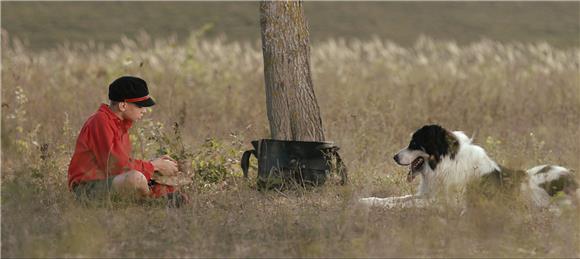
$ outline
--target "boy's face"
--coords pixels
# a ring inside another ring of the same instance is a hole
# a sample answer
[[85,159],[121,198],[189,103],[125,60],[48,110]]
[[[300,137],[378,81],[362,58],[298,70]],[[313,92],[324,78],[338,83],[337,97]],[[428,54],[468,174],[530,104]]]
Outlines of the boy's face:
[[142,118],[144,113],[146,112],[146,108],[145,107],[141,107],[133,103],[122,103],[121,105],[123,106],[124,110],[122,110],[122,114],[123,118],[128,120],[135,121],[136,121]]

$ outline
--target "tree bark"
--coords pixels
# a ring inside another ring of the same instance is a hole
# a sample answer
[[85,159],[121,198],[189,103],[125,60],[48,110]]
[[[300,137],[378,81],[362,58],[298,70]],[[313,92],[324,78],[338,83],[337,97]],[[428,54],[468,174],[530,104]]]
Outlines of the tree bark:
[[310,67],[310,51],[308,25],[304,15],[304,10],[301,1],[265,1],[260,3],[260,18],[265,81],[267,110],[271,133],[271,138],[282,140],[320,141],[325,140],[320,112],[313,86]]

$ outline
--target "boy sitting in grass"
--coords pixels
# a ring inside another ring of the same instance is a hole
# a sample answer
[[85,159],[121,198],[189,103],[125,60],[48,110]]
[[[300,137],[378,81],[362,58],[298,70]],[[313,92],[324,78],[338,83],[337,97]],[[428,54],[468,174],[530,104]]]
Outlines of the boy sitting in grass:
[[134,121],[141,119],[146,108],[156,104],[149,95],[147,84],[144,80],[136,77],[126,76],[117,79],[110,84],[108,94],[110,101],[109,105],[103,103],[94,115],[88,118],[80,132],[68,171],[68,185],[77,198],[93,199],[106,197],[110,193],[123,197],[155,198],[166,197],[176,206],[180,206],[187,200],[185,196],[175,191],[174,187],[160,184],[150,179],[155,172],[168,177],[174,175],[178,172],[177,163],[167,155],[150,161],[138,160],[131,157],[132,147],[128,132]]

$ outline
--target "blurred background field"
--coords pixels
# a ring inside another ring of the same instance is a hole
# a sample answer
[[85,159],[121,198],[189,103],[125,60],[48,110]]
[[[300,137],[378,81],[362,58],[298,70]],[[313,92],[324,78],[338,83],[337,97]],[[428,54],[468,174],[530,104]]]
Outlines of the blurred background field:
[[[353,183],[344,187],[329,185],[319,189],[258,193],[252,181],[243,180],[237,161],[251,140],[269,136],[266,113],[263,72],[256,3],[36,3],[2,2],[2,196],[2,255],[6,257],[274,257],[580,257],[580,230],[578,209],[564,209],[560,214],[534,209],[518,203],[483,209],[461,216],[456,208],[398,210],[368,209],[355,204],[358,197],[400,195],[414,192],[414,186],[405,182],[406,169],[398,167],[391,160],[394,153],[407,144],[410,132],[427,123],[438,123],[452,130],[465,130],[500,163],[513,168],[525,168],[551,162],[579,170],[580,103],[579,3],[331,3],[321,2],[304,4],[312,29],[312,74],[327,138],[339,144]],[[193,201],[182,209],[168,209],[162,204],[107,203],[86,207],[76,203],[66,188],[66,171],[81,124],[105,101],[109,82],[124,73],[145,77],[158,104],[132,131],[135,157],[149,159],[164,151],[186,158],[196,181],[185,189]],[[136,29],[144,19],[143,30]]]
[[[565,48],[576,47],[580,44],[579,31],[579,3],[574,1],[564,2],[348,2],[322,2],[304,2],[305,12],[309,19],[312,41],[317,42],[332,38],[368,39],[375,35],[405,46],[413,45],[419,35],[426,35],[435,39],[456,41],[461,44],[477,41],[483,38],[489,38],[502,42],[547,42],[554,46]],[[2,2],[2,27],[20,38],[26,38],[33,49],[53,48],[64,41],[75,42],[84,42],[91,40],[107,44],[117,43],[122,34],[134,38],[142,29],[154,37],[165,38],[174,35],[181,41],[186,40],[192,30],[207,29],[206,36],[214,38],[225,35],[230,41],[259,41],[258,2],[106,2]]]

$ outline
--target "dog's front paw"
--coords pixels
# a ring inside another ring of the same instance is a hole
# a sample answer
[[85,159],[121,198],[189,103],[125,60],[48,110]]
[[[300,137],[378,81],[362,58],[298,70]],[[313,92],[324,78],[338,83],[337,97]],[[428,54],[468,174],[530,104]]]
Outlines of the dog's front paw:
[[374,203],[375,199],[378,199],[375,197],[368,197],[366,198],[361,198],[357,201],[361,204],[372,206]]
[[396,202],[392,197],[386,198],[368,197],[366,198],[361,198],[359,199],[359,203],[369,206],[378,206],[387,208],[391,208],[395,207],[397,203]]

